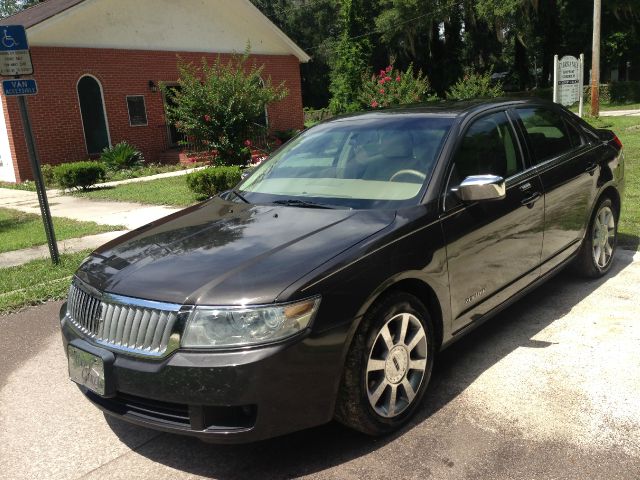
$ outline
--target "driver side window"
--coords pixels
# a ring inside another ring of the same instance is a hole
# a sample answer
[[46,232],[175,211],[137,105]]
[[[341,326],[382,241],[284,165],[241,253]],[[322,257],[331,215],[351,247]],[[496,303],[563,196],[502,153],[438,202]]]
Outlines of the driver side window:
[[507,179],[523,170],[523,164],[516,138],[505,112],[498,112],[477,119],[467,130],[454,157],[454,164],[449,179],[447,191],[448,205],[458,204],[457,197],[451,192],[467,177],[473,175],[495,175]]

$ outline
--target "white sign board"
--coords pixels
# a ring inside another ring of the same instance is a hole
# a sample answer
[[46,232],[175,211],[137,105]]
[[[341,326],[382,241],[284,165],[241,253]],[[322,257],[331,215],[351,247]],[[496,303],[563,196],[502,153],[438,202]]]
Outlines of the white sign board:
[[580,85],[580,65],[578,59],[572,56],[564,56],[559,60],[558,73],[558,84],[559,94],[558,98],[560,103],[565,106],[569,106],[579,101],[580,95],[579,87]]
[[33,74],[33,68],[24,27],[19,26],[4,26],[0,27],[1,34],[0,35],[0,75],[5,76],[30,75]]
[[584,56],[580,54],[580,60],[572,56],[563,56],[559,61],[557,54],[554,58],[554,102],[559,103],[565,106],[570,106],[580,101],[580,116],[582,116],[583,90],[583,68]]

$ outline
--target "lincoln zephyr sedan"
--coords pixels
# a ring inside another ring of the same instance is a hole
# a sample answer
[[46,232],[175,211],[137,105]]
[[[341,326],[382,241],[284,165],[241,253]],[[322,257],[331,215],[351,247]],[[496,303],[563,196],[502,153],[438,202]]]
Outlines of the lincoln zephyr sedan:
[[537,100],[498,100],[468,103],[436,103],[425,106],[374,111],[332,119],[307,130],[287,143],[230,191],[131,232],[99,248],[84,261],[76,273],[60,317],[70,376],[89,400],[106,413],[143,426],[224,443],[256,441],[335,420],[367,434],[380,435],[399,429],[415,414],[428,386],[437,353],[569,264],[583,277],[600,277],[610,270],[614,257],[624,178],[623,145],[612,131],[593,128],[560,106]]

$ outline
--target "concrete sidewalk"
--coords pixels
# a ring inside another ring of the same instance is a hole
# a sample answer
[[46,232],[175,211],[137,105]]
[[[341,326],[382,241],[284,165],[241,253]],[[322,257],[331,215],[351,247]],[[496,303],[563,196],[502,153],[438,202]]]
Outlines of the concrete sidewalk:
[[600,116],[632,116],[637,117],[635,116],[640,116],[640,110],[635,109],[637,110],[618,110],[604,111],[600,111]]
[[[105,225],[122,225],[129,229],[134,229],[180,210],[164,206],[145,205],[137,203],[121,202],[97,201],[63,194],[56,190],[49,190],[48,195],[51,210],[53,217],[63,217],[81,221],[91,221]],[[0,206],[29,213],[40,214],[38,199],[35,192],[24,191],[0,188]]]
[[[58,247],[61,254],[78,252],[83,250],[94,249],[128,232],[126,231],[117,231],[109,232],[77,238],[58,241]],[[48,245],[42,245],[25,249],[7,252],[0,254],[0,269],[24,264],[34,260],[40,259],[49,258],[49,252]]]

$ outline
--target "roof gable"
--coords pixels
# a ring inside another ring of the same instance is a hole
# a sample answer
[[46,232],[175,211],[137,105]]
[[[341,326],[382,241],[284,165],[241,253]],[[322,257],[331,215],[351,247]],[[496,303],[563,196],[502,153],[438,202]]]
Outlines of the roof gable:
[[0,24],[23,24],[28,30],[29,44],[36,46],[130,49],[196,52],[243,52],[248,42],[253,54],[294,55],[303,63],[311,58],[280,30],[248,0],[100,0],[48,0],[40,4],[3,20]]

